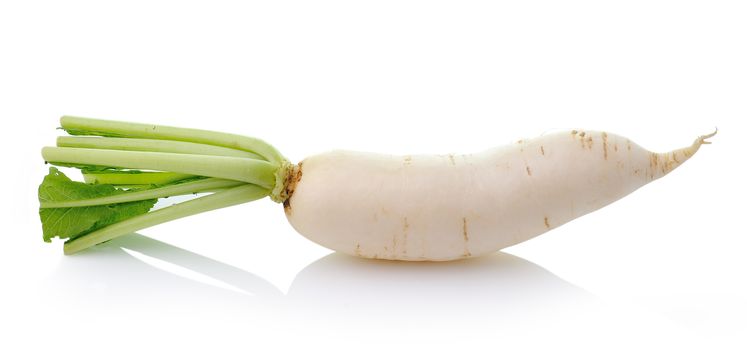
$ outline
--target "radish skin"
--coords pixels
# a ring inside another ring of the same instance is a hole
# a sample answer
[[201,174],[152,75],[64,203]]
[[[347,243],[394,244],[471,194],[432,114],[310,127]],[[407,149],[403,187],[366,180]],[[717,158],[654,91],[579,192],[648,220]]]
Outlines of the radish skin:
[[298,232],[318,244],[337,251],[361,257],[396,260],[443,261],[484,255],[527,240],[622,198],[642,186],[667,174],[694,155],[712,134],[701,136],[690,146],[665,153],[650,152],[626,138],[605,132],[573,130],[555,133],[474,154],[397,156],[346,151],[333,151],[309,157],[291,170],[287,187],[290,196],[284,203],[287,219]]

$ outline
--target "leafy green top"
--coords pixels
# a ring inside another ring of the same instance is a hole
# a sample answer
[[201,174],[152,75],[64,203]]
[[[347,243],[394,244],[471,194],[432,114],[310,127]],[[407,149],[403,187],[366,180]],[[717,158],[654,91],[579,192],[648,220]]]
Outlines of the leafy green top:
[[[156,204],[157,198],[138,201],[95,206],[59,208],[43,208],[39,210],[43,231],[43,238],[47,243],[54,237],[74,239],[105,226],[148,212]],[[40,202],[68,201],[104,197],[127,192],[112,185],[106,184],[89,184],[73,181],[56,168],[51,167],[48,175],[44,177],[43,182],[39,187],[38,196]]]
[[[45,163],[57,166],[80,168],[86,183],[73,181],[55,168],[51,168],[39,188],[40,213],[44,240],[48,242],[55,236],[67,240],[64,245],[65,254],[72,254],[113,238],[170,221],[208,211],[248,202],[268,196],[279,203],[285,199],[277,194],[285,194],[288,161],[272,145],[253,137],[203,130],[127,122],[64,116],[60,120],[61,128],[72,135],[58,138],[56,147],[43,147],[42,153]],[[155,210],[151,210],[158,199],[199,193],[211,193]]]

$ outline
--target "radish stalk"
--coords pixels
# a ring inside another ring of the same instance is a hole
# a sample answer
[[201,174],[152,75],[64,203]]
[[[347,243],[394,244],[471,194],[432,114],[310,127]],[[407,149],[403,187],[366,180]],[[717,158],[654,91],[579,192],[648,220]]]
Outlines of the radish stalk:
[[[63,116],[61,127],[73,136],[59,137],[56,146],[42,149],[43,160],[53,165],[80,167],[88,184],[72,181],[52,167],[39,189],[40,209],[45,241],[55,237],[66,239],[64,253],[71,254],[122,235],[190,215],[268,197],[283,204],[288,221],[301,235],[330,249],[361,257],[382,259],[443,261],[484,255],[524,241],[609,204],[672,171],[694,155],[716,132],[696,138],[692,145],[665,153],[650,152],[621,136],[603,132],[575,130],[550,134],[478,153],[463,155],[412,155],[400,156],[344,151],[332,151],[312,156],[295,165],[287,161],[273,146],[255,138],[217,132]],[[199,192],[215,193],[152,211],[156,199]]]
[[68,242],[64,246],[64,254],[72,254],[92,246],[112,239],[125,234],[130,233],[166,222],[209,211],[252,201],[268,195],[268,190],[252,184],[246,184],[233,188],[222,190],[216,193],[149,212],[124,221],[118,222],[86,235]]
[[274,147],[259,139],[226,133],[193,129],[125,122],[103,120],[66,116],[62,116],[60,126],[72,135],[91,135],[117,137],[126,137],[148,139],[182,141],[241,150],[257,154],[273,164],[281,164],[285,159]]
[[245,183],[237,181],[212,178],[207,179],[197,180],[165,187],[131,192],[125,192],[121,194],[84,200],[75,200],[48,202],[44,201],[40,202],[40,208],[62,208],[83,207],[104,205],[138,201],[149,199],[167,198],[173,196],[208,192],[235,187]]
[[188,174],[182,174],[170,172],[141,172],[133,173],[126,171],[115,171],[96,172],[98,171],[82,171],[85,183],[104,184],[111,184],[124,186],[141,185],[162,185],[196,177],[194,175]]
[[193,154],[245,158],[258,159],[262,160],[264,158],[254,153],[240,150],[217,146],[189,142],[165,140],[125,138],[89,137],[62,136],[57,139],[57,147],[87,148],[116,150],[160,152],[186,154]]
[[272,188],[275,182],[274,175],[277,167],[267,161],[253,159],[187,154],[93,149],[73,148],[46,147],[41,150],[44,160],[53,164],[80,164],[119,168],[156,170],[191,174],[201,176],[221,178],[252,183],[268,188]]

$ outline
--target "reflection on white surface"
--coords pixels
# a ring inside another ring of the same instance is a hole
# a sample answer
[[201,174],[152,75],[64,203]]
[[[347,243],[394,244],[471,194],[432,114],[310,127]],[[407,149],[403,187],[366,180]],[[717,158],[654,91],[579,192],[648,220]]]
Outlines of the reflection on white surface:
[[139,260],[163,271],[192,280],[196,282],[212,285],[216,287],[247,294],[252,295],[246,291],[202,273],[192,270],[170,262],[146,255],[145,254],[122,247],[122,250]]
[[[366,260],[334,253],[316,260],[297,273],[286,293],[257,275],[231,265],[137,234],[131,234],[70,257],[65,257],[44,285],[47,295],[42,306],[46,323],[87,322],[86,327],[107,333],[111,324],[135,334],[152,333],[163,339],[164,325],[168,325],[170,339],[183,339],[185,331],[198,338],[205,322],[221,330],[221,340],[233,344],[298,344],[299,339],[346,347],[350,344],[364,344],[363,348],[381,348],[396,339],[416,347],[423,344],[446,344],[450,347],[483,345],[487,342],[538,345],[553,343],[593,348],[639,348],[641,338],[649,345],[665,348],[673,344],[694,345],[699,338],[683,332],[666,318],[626,303],[609,303],[565,281],[537,265],[506,253],[498,253],[485,257],[445,263],[421,263]],[[203,345],[210,346],[217,338],[208,335]],[[635,336],[619,338],[620,328]],[[609,339],[615,339],[615,346],[609,347]]]
[[578,302],[592,298],[587,292],[566,282],[544,269],[530,262],[506,253],[497,253],[486,257],[443,263],[418,263],[359,259],[334,252],[312,263],[297,275],[287,295],[297,306],[324,312],[328,317],[348,319],[373,317],[378,318],[396,317],[404,315],[413,320],[428,320],[448,315],[453,318],[492,318],[574,305]]
[[312,263],[298,273],[287,294],[258,276],[238,268],[138,234],[132,234],[101,245],[75,256],[64,258],[46,287],[66,296],[68,305],[78,311],[98,312],[102,310],[135,311],[154,307],[167,310],[190,304],[190,311],[213,311],[217,315],[229,310],[246,315],[270,310],[274,313],[289,312],[294,315],[313,315],[316,319],[341,320],[404,316],[408,319],[426,319],[446,313],[454,317],[510,315],[540,309],[544,311],[592,299],[587,292],[566,282],[539,266],[506,253],[498,253],[487,257],[444,263],[416,263],[366,260],[333,253]]
[[46,288],[56,291],[54,295],[64,295],[68,306],[79,312],[99,313],[103,310],[122,312],[144,310],[154,307],[167,310],[189,304],[189,311],[195,314],[212,311],[219,313],[228,309],[246,306],[257,301],[272,302],[283,295],[279,289],[254,274],[206,257],[138,234],[130,234],[97,246],[75,255],[63,258],[56,272],[47,283]]

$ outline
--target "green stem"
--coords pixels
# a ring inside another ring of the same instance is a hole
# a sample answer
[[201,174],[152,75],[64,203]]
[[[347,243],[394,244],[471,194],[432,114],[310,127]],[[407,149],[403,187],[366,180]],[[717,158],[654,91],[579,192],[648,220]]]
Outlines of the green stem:
[[242,184],[241,182],[229,180],[211,178],[209,179],[198,180],[164,187],[138,191],[126,192],[121,194],[98,198],[67,201],[45,202],[40,202],[40,208],[59,208],[80,207],[104,205],[168,197],[195,193],[210,192],[226,188],[234,187]]
[[128,169],[153,170],[182,173],[235,180],[255,184],[270,189],[275,186],[275,173],[278,167],[265,161],[243,158],[154,152],[107,150],[94,149],[46,147],[42,149],[42,157],[49,163],[80,164],[94,165]]
[[191,142],[224,147],[256,153],[274,164],[278,165],[286,161],[277,149],[260,139],[238,135],[211,131],[146,124],[104,120],[67,116],[63,116],[60,121],[62,128],[72,135],[93,135],[138,138],[168,140]]
[[268,190],[251,184],[247,184],[218,192],[210,195],[191,200],[153,211],[122,221],[113,224],[75,239],[65,242],[64,249],[65,254],[72,254],[92,246],[112,239],[122,235],[181,218],[209,211],[239,204],[259,199],[268,195]]
[[89,137],[73,136],[61,136],[57,138],[57,147],[87,148],[119,150],[157,152],[189,154],[195,154],[219,156],[225,156],[241,158],[262,159],[264,158],[254,153],[230,148],[190,142],[165,140],[126,138]]
[[195,177],[194,175],[169,172],[145,172],[137,173],[115,172],[98,173],[94,172],[83,172],[83,176],[86,183],[99,184],[130,185],[162,185]]

